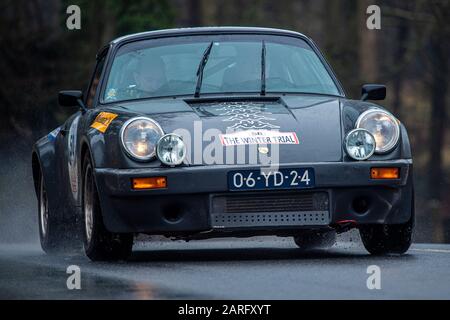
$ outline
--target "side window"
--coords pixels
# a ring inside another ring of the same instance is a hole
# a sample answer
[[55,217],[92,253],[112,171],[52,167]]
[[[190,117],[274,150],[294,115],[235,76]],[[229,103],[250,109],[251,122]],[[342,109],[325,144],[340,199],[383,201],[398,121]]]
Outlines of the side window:
[[106,55],[102,55],[104,56],[98,61],[89,89],[87,93],[87,97],[86,102],[88,108],[92,108],[97,89],[99,84],[100,78],[100,77],[102,73],[106,58]]

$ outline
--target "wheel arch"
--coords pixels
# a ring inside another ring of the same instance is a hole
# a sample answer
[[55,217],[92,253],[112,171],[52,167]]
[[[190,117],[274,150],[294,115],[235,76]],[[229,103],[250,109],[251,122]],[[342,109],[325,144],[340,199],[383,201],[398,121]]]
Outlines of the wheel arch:
[[79,196],[77,200],[78,206],[82,206],[82,194],[81,196],[83,186],[84,174],[83,169],[84,171],[85,159],[86,155],[90,155],[89,156],[91,160],[93,164],[94,163],[94,159],[93,159],[90,145],[87,138],[83,137],[81,140],[79,148],[80,148],[78,162],[78,177],[79,177],[78,181],[78,185],[80,192]]
[[36,192],[36,195],[38,195],[39,189],[39,181],[42,169],[41,168],[40,161],[38,155],[36,151],[33,151],[32,154],[32,174],[35,192]]
[[36,142],[37,143],[33,146],[31,158],[32,176],[35,190],[38,195],[40,176],[42,174],[46,189],[51,193],[59,188],[56,187],[59,183],[59,175],[56,151],[55,144],[55,140],[50,140],[46,137],[45,137]]
[[411,146],[408,133],[406,128],[404,124],[402,123],[400,123],[400,127],[401,135],[400,139],[401,139],[402,154],[403,158],[410,159],[412,158],[412,153]]
[[51,212],[55,213],[61,218],[66,210],[64,200],[66,199],[66,195],[61,196],[61,174],[58,163],[55,145],[55,140],[49,139],[48,137],[44,137],[37,142],[33,147],[31,158],[32,176],[34,189],[38,198],[39,196],[39,183],[42,175],[43,182],[47,193],[49,209]]
[[91,152],[89,144],[86,139],[83,139],[81,145],[80,153],[80,157],[81,171],[84,164],[83,162],[85,158],[86,154],[89,154],[91,161],[93,161]]

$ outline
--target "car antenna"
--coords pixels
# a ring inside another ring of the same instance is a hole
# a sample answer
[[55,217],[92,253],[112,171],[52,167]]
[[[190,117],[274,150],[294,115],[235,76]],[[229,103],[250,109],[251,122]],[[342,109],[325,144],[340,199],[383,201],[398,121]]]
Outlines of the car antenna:
[[197,82],[194,97],[198,98],[200,95],[200,91],[203,79],[203,72],[208,60],[214,41],[211,41],[204,53],[201,60],[196,73],[197,77]]
[[266,52],[265,40],[262,41],[261,61],[261,93],[260,91],[261,96],[265,96],[266,92],[266,72],[265,68]]

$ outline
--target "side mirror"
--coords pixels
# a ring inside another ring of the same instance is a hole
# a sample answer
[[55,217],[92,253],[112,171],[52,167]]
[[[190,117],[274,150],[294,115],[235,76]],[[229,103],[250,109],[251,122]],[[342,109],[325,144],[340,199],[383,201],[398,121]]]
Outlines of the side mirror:
[[386,86],[378,84],[366,84],[362,86],[362,93],[361,100],[365,101],[366,100],[384,100],[386,96]]
[[67,107],[71,107],[78,106],[84,111],[86,110],[86,107],[83,102],[82,98],[83,96],[82,91],[78,91],[73,90],[69,91],[60,91],[58,95],[58,101],[61,106]]

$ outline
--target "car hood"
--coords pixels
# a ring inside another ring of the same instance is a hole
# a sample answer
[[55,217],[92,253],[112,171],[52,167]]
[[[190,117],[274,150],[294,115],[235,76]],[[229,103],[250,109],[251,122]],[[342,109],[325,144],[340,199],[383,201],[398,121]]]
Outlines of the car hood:
[[[157,121],[166,133],[174,132],[182,135],[188,147],[188,157],[190,165],[199,164],[212,164],[210,160],[204,158],[206,153],[216,159],[221,157],[226,158],[225,154],[234,146],[223,146],[223,135],[232,131],[237,131],[245,135],[250,131],[263,131],[270,130],[286,133],[288,137],[294,137],[293,132],[297,139],[294,143],[286,144],[268,144],[269,155],[278,148],[278,163],[322,162],[342,161],[342,136],[340,108],[340,98],[327,96],[305,95],[261,98],[211,99],[186,100],[182,99],[161,99],[122,103],[111,108],[131,115],[147,116]],[[249,155],[246,149],[245,163],[249,163]],[[234,156],[235,162],[238,151]]]

